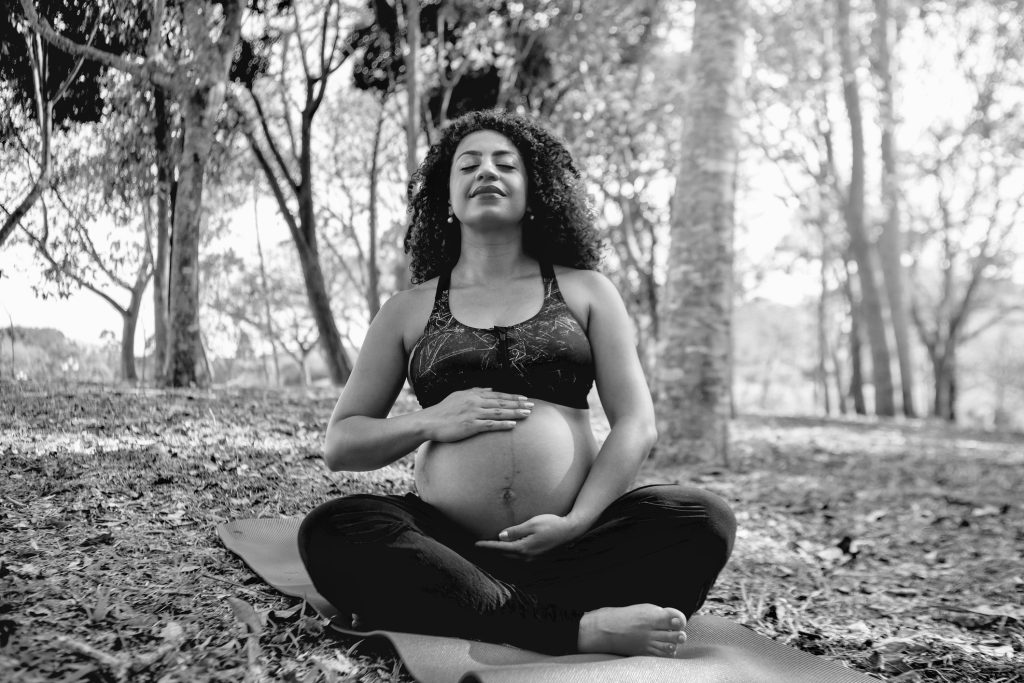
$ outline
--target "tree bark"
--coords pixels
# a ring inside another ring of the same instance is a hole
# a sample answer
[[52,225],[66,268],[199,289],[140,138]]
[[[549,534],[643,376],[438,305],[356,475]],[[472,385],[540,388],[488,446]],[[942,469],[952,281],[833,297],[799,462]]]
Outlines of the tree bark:
[[382,96],[375,130],[371,161],[369,184],[369,235],[367,272],[368,272],[366,297],[370,320],[376,316],[380,308],[379,280],[380,276],[377,258],[378,222],[378,213],[377,208],[378,194],[379,156],[385,109],[385,100]]
[[871,256],[871,245],[864,225],[865,159],[863,124],[852,42],[850,32],[850,0],[839,0],[838,33],[844,99],[851,129],[851,174],[844,216],[850,238],[851,249],[856,260],[861,288],[861,308],[871,351],[876,415],[893,416],[895,412],[889,352],[884,319]]
[[948,345],[944,350],[936,349],[931,355],[934,379],[933,416],[955,423],[957,417],[956,404],[956,376],[957,372],[956,345]]
[[138,379],[136,369],[134,352],[136,329],[144,291],[148,283],[148,273],[144,280],[141,272],[133,288],[129,305],[122,314],[121,367],[121,375],[122,381],[135,383]]
[[266,318],[265,332],[271,345],[274,371],[274,385],[280,387],[281,383],[280,365],[276,340],[273,328],[273,323],[269,295],[269,290],[259,228],[259,213],[257,209],[255,189],[254,187],[254,228],[256,239],[260,271],[261,293],[264,305],[264,314]]
[[[848,391],[849,395],[853,400],[855,413],[861,415],[867,415],[866,404],[863,391],[861,325],[862,313],[853,286],[852,275],[846,265],[846,277],[844,281],[844,289],[849,303],[850,317],[849,347],[851,371],[850,383]],[[844,267],[848,262],[848,256],[844,261]],[[840,366],[836,363],[837,373]]]
[[891,68],[891,47],[893,42],[892,19],[888,0],[875,0],[876,22],[873,37],[875,45],[874,69],[879,83],[879,115],[881,131],[881,153],[883,168],[881,193],[885,216],[878,250],[887,294],[898,360],[903,415],[915,418],[913,392],[913,364],[911,356],[908,308],[905,286],[905,272],[902,265],[903,241],[899,212],[899,194],[894,133],[896,122],[894,107],[894,89]]
[[417,142],[420,125],[420,106],[419,102],[417,62],[419,45],[419,19],[420,13],[418,0],[404,0],[406,8],[405,15],[407,52],[405,62],[406,89],[408,100],[408,115],[406,125],[407,147],[407,177],[411,179],[418,166],[417,153]]
[[828,291],[826,252],[828,243],[822,231],[822,251],[820,259],[820,278],[821,290],[817,301],[816,312],[816,326],[818,345],[818,362],[817,367],[818,383],[821,393],[825,415],[831,415],[832,411],[829,388],[827,362],[829,352],[827,334],[826,306]]
[[660,385],[658,406],[661,440],[655,457],[661,462],[680,463],[691,460],[728,462],[728,424],[730,413],[730,369],[734,208],[737,174],[742,88],[742,69],[746,7],[742,0],[697,3],[695,18],[691,80],[689,84],[682,158],[672,209],[670,252],[661,328],[659,371]]
[[167,105],[167,96],[164,90],[158,86],[153,86],[155,117],[154,139],[157,171],[156,202],[156,247],[153,282],[154,330],[154,353],[155,383],[161,383],[167,356],[169,293],[169,271],[170,253],[173,162],[171,148],[171,120]]
[[205,168],[213,142],[213,133],[217,113],[223,98],[223,85],[216,87],[198,88],[191,92],[182,104],[184,137],[173,224],[174,246],[171,257],[169,322],[168,329],[168,353],[164,369],[164,384],[173,387],[204,386],[199,318],[199,241],[202,230],[202,202]]

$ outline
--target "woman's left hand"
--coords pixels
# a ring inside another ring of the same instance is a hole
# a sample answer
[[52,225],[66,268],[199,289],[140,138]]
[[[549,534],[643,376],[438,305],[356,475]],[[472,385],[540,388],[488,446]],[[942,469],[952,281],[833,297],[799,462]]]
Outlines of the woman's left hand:
[[498,534],[498,540],[483,540],[476,543],[477,547],[492,549],[530,559],[551,549],[569,542],[581,534],[583,530],[564,517],[552,514],[542,514],[531,518],[515,526],[507,528]]

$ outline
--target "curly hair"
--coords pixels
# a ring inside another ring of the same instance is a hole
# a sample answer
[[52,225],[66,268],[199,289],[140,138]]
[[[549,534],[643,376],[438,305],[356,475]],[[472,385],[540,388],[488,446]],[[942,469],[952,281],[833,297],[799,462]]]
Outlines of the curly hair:
[[528,212],[523,224],[523,249],[532,258],[581,269],[596,269],[601,257],[602,243],[593,225],[593,214],[578,169],[565,145],[553,134],[529,118],[496,109],[468,113],[454,120],[444,128],[441,139],[432,146],[411,180],[408,188],[410,223],[404,242],[405,252],[411,254],[412,283],[417,284],[428,280],[454,265],[460,255],[461,237],[457,225],[447,223],[449,202],[449,173],[457,146],[468,134],[489,129],[507,137],[520,153],[526,168],[528,193],[527,202]]

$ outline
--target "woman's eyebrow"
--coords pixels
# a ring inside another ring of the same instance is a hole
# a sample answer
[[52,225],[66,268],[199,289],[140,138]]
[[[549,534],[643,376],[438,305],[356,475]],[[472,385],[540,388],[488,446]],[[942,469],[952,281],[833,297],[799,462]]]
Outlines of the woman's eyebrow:
[[[493,156],[503,156],[501,155],[517,156],[517,152],[513,150],[509,150],[501,149],[493,152]],[[466,150],[459,154],[459,158],[466,155],[478,156],[482,157],[483,153],[479,151],[475,150]]]

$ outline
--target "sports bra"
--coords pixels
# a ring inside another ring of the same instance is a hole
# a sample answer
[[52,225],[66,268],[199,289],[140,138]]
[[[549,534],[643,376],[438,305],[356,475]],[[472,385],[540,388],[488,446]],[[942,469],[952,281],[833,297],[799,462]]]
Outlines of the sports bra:
[[589,408],[587,397],[594,380],[594,369],[590,343],[582,327],[568,307],[561,293],[551,263],[541,263],[544,291],[542,308],[532,317],[515,325],[474,328],[459,322],[450,311],[450,269],[442,272],[438,281],[433,307],[423,333],[411,350],[408,365],[408,378],[419,403],[424,408],[437,404],[455,391],[476,387],[487,387],[497,391],[517,394],[574,408]]

